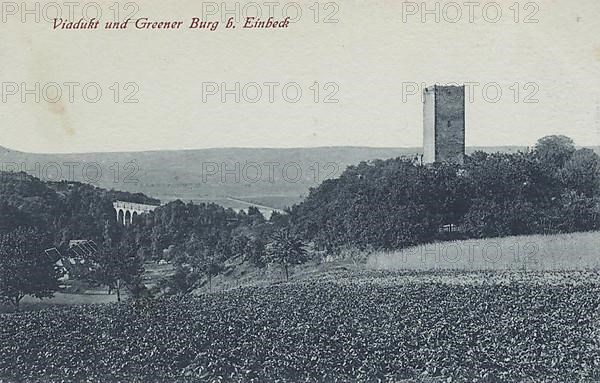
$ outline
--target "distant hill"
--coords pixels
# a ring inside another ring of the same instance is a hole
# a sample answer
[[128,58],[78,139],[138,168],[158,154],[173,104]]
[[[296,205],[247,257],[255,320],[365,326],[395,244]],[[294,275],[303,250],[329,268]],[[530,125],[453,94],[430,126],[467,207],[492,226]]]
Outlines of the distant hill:
[[[311,187],[315,187],[327,179],[339,176],[347,166],[374,159],[384,159],[421,154],[421,148],[330,147],[281,149],[253,148],[226,148],[191,150],[99,153],[53,154],[26,153],[0,147],[0,170],[21,170],[47,181],[63,180],[86,182],[104,188],[144,194],[157,198],[165,202],[175,199],[216,202],[228,207],[238,207],[239,203],[227,198],[231,197],[276,208],[283,208],[298,202],[306,195]],[[527,148],[515,146],[471,147],[467,149],[468,154],[478,149],[488,152],[515,152]]]

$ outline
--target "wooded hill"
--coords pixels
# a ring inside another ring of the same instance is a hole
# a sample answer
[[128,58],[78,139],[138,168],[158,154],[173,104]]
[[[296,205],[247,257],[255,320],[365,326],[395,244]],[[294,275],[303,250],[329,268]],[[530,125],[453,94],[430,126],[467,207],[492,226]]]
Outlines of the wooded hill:
[[569,138],[562,136],[549,136],[540,140],[533,151],[512,154],[476,152],[466,158],[464,166],[439,163],[428,166],[421,166],[402,159],[376,160],[349,167],[339,178],[326,181],[312,191],[306,200],[292,209],[291,219],[294,230],[306,240],[314,242],[319,248],[330,250],[345,246],[364,248],[398,249],[413,245],[446,239],[498,237],[512,235],[596,230],[600,228],[600,158],[592,149],[577,149]]

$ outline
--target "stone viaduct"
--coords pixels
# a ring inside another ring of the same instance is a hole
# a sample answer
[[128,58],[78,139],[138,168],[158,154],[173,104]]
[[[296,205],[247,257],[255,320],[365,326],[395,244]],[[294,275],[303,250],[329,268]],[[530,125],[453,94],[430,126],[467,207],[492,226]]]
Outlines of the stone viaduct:
[[141,214],[150,212],[154,210],[160,206],[120,201],[116,201],[112,204],[116,212],[117,221],[124,225],[128,225],[132,224],[135,218]]

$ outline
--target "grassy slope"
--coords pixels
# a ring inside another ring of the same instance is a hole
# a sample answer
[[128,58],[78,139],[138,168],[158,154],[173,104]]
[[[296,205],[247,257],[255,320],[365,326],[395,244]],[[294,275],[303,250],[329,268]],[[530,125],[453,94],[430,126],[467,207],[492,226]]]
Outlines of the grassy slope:
[[434,243],[391,252],[377,252],[368,256],[367,265],[371,269],[390,270],[408,269],[413,270],[446,269],[472,270],[485,269],[565,270],[591,268],[596,268],[600,266],[600,232],[588,232],[554,235],[536,235]]

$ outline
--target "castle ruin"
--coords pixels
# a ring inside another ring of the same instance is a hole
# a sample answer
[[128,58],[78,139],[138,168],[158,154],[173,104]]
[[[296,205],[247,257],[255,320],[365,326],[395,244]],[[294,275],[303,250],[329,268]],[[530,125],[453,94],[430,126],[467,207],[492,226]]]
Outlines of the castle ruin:
[[423,100],[423,163],[446,162],[463,164],[465,149],[465,86],[443,86],[435,85],[424,89]]

